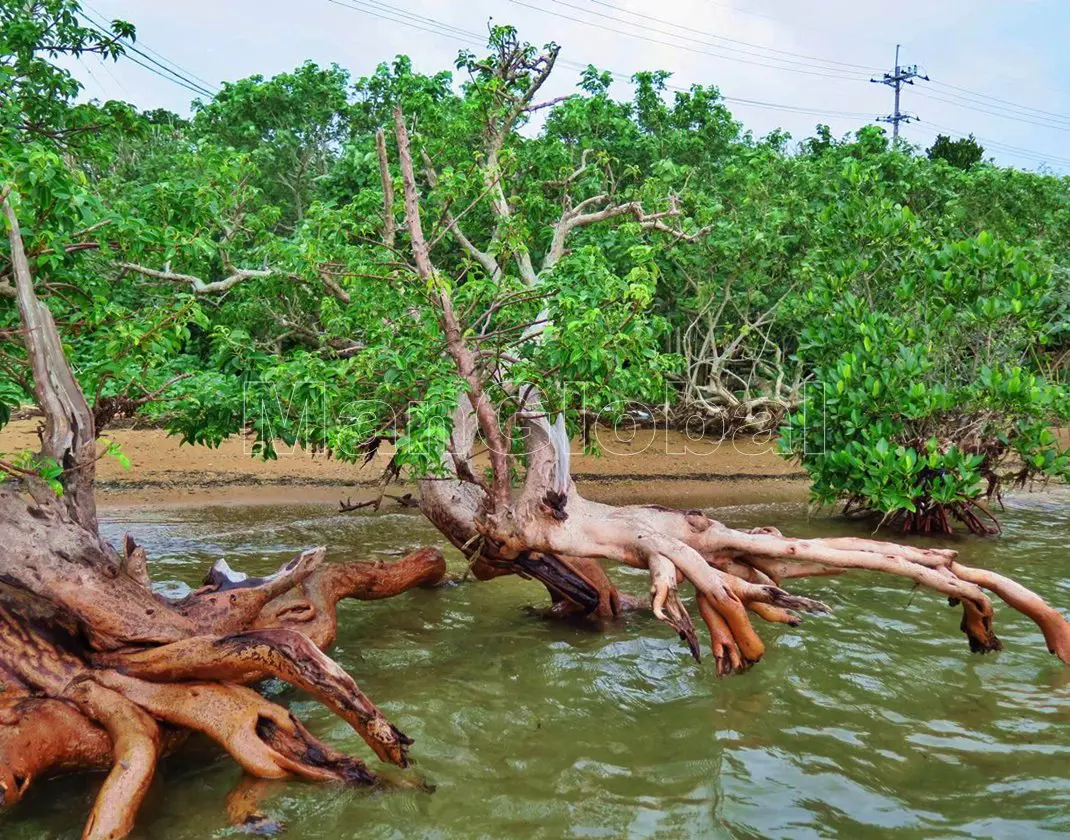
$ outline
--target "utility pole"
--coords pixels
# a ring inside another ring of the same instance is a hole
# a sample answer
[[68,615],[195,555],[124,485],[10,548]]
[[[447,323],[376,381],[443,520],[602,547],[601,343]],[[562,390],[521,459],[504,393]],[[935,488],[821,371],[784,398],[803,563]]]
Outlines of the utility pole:
[[920,75],[917,71],[917,65],[902,68],[899,63],[900,46],[897,43],[894,73],[884,73],[882,79],[871,78],[870,82],[886,85],[894,89],[894,112],[890,115],[878,118],[878,122],[885,122],[893,125],[893,142],[898,139],[900,122],[908,123],[920,119],[915,115],[901,112],[900,107],[902,84],[908,84],[913,85],[915,77],[926,81],[930,78],[926,75]]

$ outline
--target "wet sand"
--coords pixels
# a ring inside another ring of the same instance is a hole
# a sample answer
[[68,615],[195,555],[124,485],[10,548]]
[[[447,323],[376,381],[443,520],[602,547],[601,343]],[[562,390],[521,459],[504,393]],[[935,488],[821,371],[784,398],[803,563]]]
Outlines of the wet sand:
[[[354,501],[372,498],[393,450],[386,444],[368,465],[346,463],[282,446],[276,460],[266,461],[252,457],[250,440],[230,439],[218,448],[183,445],[160,429],[118,429],[107,432],[107,438],[118,443],[131,464],[128,470],[110,455],[99,460],[97,470],[100,503],[120,506],[154,504],[274,504],[300,501],[334,503],[350,496]],[[670,496],[677,505],[714,506],[755,500],[790,501],[806,498],[807,481],[799,466],[775,454],[773,441],[696,439],[675,431],[640,429],[626,434],[600,429],[596,436],[602,455],[585,454],[579,441],[573,442],[572,473],[588,497],[610,502],[644,501]],[[0,431],[0,452],[12,453],[38,448],[37,419],[15,421]],[[390,492],[400,495],[413,488],[403,483]]]

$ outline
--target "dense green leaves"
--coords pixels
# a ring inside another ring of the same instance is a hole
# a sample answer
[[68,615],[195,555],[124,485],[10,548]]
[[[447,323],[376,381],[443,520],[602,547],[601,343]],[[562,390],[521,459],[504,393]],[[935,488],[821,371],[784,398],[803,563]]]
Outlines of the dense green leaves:
[[937,136],[933,144],[927,151],[928,157],[932,160],[942,160],[949,164],[965,171],[983,159],[984,149],[975,139],[972,134],[967,137],[954,140],[948,136],[942,134]]
[[[358,460],[385,440],[397,444],[396,465],[417,476],[439,471],[454,406],[466,387],[445,351],[440,295],[449,295],[506,428],[523,386],[538,385],[548,410],[612,418],[636,403],[676,406],[736,432],[785,426],[784,449],[812,473],[816,497],[891,513],[972,499],[1008,478],[1064,474],[1067,458],[1049,429],[1066,418],[1065,369],[1070,334],[1070,181],[985,164],[980,147],[939,137],[927,156],[891,143],[874,125],[837,139],[824,127],[795,147],[783,132],[759,139],[742,130],[712,86],[669,92],[667,73],[640,73],[629,98],[617,98],[612,75],[588,66],[572,95],[546,104],[525,96],[556,60],[556,47],[532,48],[510,27],[492,27],[487,56],[463,52],[452,70],[424,76],[403,56],[352,82],[344,69],[307,63],[286,74],[228,82],[214,99],[196,103],[191,121],[118,103],[71,105],[77,84],[53,59],[90,50],[115,58],[133,29],[114,23],[118,41],[81,23],[75,1],[0,2],[4,123],[0,179],[18,190],[18,209],[41,293],[60,322],[78,375],[103,417],[140,412],[188,441],[212,445],[241,432],[263,458],[298,444],[344,459]],[[414,143],[424,225],[438,274],[427,284],[413,270],[402,225],[401,186],[391,129],[393,107],[401,105]],[[17,338],[15,304],[0,294],[0,424],[33,390]],[[391,206],[385,207],[375,131],[385,127]],[[555,238],[563,218],[619,208]],[[10,271],[0,243],[0,287]]]

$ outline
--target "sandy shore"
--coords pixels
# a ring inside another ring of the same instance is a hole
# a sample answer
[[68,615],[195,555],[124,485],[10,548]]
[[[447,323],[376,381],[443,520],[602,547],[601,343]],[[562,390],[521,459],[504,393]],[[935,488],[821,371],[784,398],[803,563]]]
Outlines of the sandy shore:
[[[131,463],[127,470],[115,458],[105,457],[98,462],[100,501],[107,505],[269,503],[301,501],[334,503],[343,498],[364,499],[373,496],[380,475],[392,452],[386,445],[369,465],[349,464],[282,447],[275,461],[253,459],[249,442],[232,438],[216,449],[200,446],[179,446],[179,440],[158,429],[116,429],[106,436],[117,443]],[[805,498],[807,485],[800,467],[775,455],[773,442],[690,439],[680,432],[644,429],[625,436],[608,431],[598,432],[602,456],[584,454],[578,440],[574,445],[572,463],[574,476],[587,495],[607,501],[657,498],[663,488],[675,500],[703,506],[737,503],[743,482],[748,486],[747,497],[779,501]],[[37,419],[15,421],[0,431],[0,452],[11,453],[38,448]]]

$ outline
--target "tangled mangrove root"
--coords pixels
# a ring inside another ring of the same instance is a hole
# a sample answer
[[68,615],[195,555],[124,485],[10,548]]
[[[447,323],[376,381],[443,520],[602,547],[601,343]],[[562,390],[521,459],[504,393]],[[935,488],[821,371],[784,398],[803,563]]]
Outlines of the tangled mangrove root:
[[[833,575],[860,570],[900,576],[943,595],[964,610],[961,626],[972,651],[984,653],[1003,647],[993,628],[994,610],[988,592],[1036,622],[1051,653],[1070,665],[1070,625],[1061,613],[1025,587],[1001,575],[962,564],[954,550],[912,547],[856,538],[796,539],[783,536],[774,529],[733,530],[697,511],[672,510],[653,506],[612,507],[585,500],[571,486],[566,505],[556,505],[554,516],[543,512],[540,501],[523,510],[523,499],[506,515],[483,523],[501,555],[538,551],[547,556],[602,557],[649,571],[653,613],[683,638],[697,660],[699,653],[695,627],[680,596],[679,586],[686,581],[694,588],[698,611],[708,630],[719,675],[744,670],[761,659],[765,648],[751,621],[751,615],[771,622],[798,625],[801,613],[825,613],[829,608],[821,602],[789,593],[781,584],[796,578]],[[568,513],[567,520],[559,518],[562,507]]]
[[[951,535],[954,531],[953,522],[958,521],[971,533],[978,536],[991,536],[1001,533],[1000,523],[979,499],[971,499],[947,504],[937,503],[923,498],[915,499],[915,510],[900,509],[888,515],[882,515],[880,511],[870,507],[865,499],[857,497],[847,501],[843,509],[843,516],[854,519],[879,519],[891,530],[898,530],[904,534],[933,535]],[[990,500],[994,494],[998,500],[998,480],[993,474],[987,496]]]
[[[149,788],[159,758],[181,746],[190,731],[201,732],[221,745],[252,778],[274,780],[290,778],[373,786],[379,778],[362,761],[336,751],[312,735],[294,715],[246,686],[269,676],[284,680],[324,703],[354,727],[380,759],[405,767],[410,739],[387,721],[349,675],[320,650],[334,640],[337,602],[345,597],[381,598],[440,581],[446,571],[441,551],[423,548],[395,563],[324,564],[322,548],[305,552],[268,579],[229,580],[225,585],[215,569],[202,589],[182,601],[171,603],[152,594],[141,549],[128,538],[124,558],[107,570],[79,568],[82,583],[111,584],[134,570],[141,596],[100,635],[116,641],[125,622],[139,613],[147,618],[170,613],[191,617],[203,628],[235,630],[235,617],[222,614],[233,606],[246,625],[222,636],[205,633],[157,645],[133,644],[96,651],[71,614],[12,586],[9,574],[0,599],[0,807],[12,807],[22,800],[33,783],[44,776],[80,770],[109,771],[84,829],[84,838],[119,838],[131,832],[138,809]],[[75,527],[55,511],[42,512],[59,532]],[[153,633],[144,626],[137,637]]]

